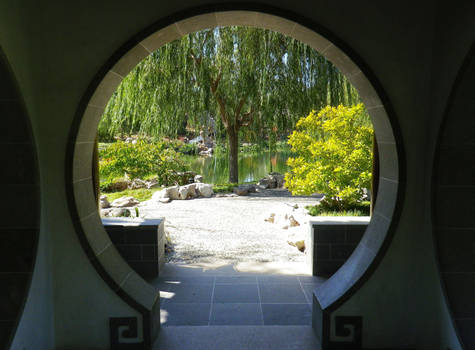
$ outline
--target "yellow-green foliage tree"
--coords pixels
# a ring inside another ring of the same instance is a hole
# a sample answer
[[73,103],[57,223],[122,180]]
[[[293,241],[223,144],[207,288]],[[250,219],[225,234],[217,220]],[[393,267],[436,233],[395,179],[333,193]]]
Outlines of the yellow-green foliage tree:
[[293,194],[308,195],[316,192],[325,194],[325,198],[321,203],[328,208],[343,210],[350,209],[364,198],[364,188],[369,189],[371,185],[372,169],[372,148],[373,130],[369,117],[362,103],[352,107],[347,107],[340,105],[336,107],[327,106],[317,113],[313,111],[306,117],[301,118],[296,125],[296,129],[289,137],[288,142],[297,156],[289,158],[288,163],[290,169],[285,178],[287,187]]

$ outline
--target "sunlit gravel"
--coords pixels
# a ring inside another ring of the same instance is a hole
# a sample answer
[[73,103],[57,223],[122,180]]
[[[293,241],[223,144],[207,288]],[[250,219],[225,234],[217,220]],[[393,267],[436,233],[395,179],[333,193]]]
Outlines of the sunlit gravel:
[[[275,194],[267,197],[263,196],[228,197],[220,198],[201,198],[186,200],[176,200],[166,204],[153,202],[144,203],[139,212],[146,217],[165,217],[165,230],[171,239],[174,251],[168,258],[170,262],[179,263],[212,263],[219,261],[230,263],[245,261],[270,262],[277,261],[288,261],[301,262],[305,261],[305,254],[287,243],[290,237],[304,237],[309,230],[308,221],[312,217],[305,213],[304,205],[317,203],[319,199],[306,197],[302,198],[297,197],[279,196]],[[289,221],[285,219],[285,215],[294,217],[301,226],[282,228],[289,225]],[[264,221],[275,213],[274,223]]]

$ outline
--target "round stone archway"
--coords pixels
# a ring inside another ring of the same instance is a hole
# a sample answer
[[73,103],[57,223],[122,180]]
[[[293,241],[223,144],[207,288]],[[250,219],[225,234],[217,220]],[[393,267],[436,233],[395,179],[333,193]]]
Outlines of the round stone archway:
[[[233,25],[252,26],[273,30],[302,41],[321,53],[343,73],[357,89],[372,119],[378,145],[380,164],[378,197],[370,223],[359,245],[344,265],[321,287],[315,292],[314,303],[319,311],[321,324],[327,322],[331,312],[358,290],[377,265],[390,242],[397,219],[402,195],[401,181],[403,177],[402,142],[397,132],[398,128],[395,120],[388,115],[389,105],[377,81],[355,54],[322,28],[302,20],[288,19],[271,14],[253,11],[205,11],[190,17],[189,13],[175,17],[146,30],[124,45],[104,66],[86,92],[78,109],[70,135],[70,143],[67,165],[67,183],[71,213],[79,239],[91,262],[101,276],[120,297],[144,316],[144,339],[150,343],[158,327],[153,314],[158,296],[151,286],[134,272],[120,256],[102,226],[93,192],[92,161],[94,143],[98,124],[107,103],[122,79],[142,60],[152,52],[167,43],[189,33],[208,28]],[[316,326],[318,336],[325,339],[328,326]]]

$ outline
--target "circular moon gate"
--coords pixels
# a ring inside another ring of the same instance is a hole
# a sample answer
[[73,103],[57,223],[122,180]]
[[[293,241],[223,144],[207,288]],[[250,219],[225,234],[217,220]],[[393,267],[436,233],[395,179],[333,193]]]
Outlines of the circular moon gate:
[[165,24],[138,35],[122,47],[97,75],[79,108],[71,132],[67,170],[68,176],[67,183],[71,213],[79,239],[91,262],[101,276],[122,299],[142,314],[144,318],[144,339],[149,340],[157,325],[148,327],[147,323],[153,323],[152,311],[158,297],[156,291],[130,268],[115,249],[102,225],[93,191],[92,159],[97,127],[105,107],[113,93],[125,76],[144,58],[163,45],[190,33],[219,26],[250,26],[273,30],[294,38],[308,45],[323,55],[337,67],[357,89],[372,119],[378,147],[380,161],[378,197],[370,223],[360,243],[348,260],[328,281],[315,292],[315,298],[321,310],[328,313],[335,309],[355,292],[371,274],[390,242],[392,229],[396,223],[397,206],[401,203],[402,153],[402,141],[395,136],[396,124],[394,119],[390,119],[387,112],[388,105],[381,90],[377,91],[374,87],[377,83],[376,79],[369,80],[367,76],[372,73],[361,65],[355,64],[356,56],[347,54],[336,45],[313,30],[314,24],[301,25],[294,21],[270,14],[252,11],[224,11],[201,14],[176,21],[172,20]]

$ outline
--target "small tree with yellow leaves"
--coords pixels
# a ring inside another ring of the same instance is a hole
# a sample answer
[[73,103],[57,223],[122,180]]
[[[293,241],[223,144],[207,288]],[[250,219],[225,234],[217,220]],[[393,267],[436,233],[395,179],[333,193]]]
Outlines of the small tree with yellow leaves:
[[317,192],[325,194],[325,198],[320,202],[326,209],[346,210],[352,208],[364,199],[364,189],[370,188],[372,173],[372,149],[373,129],[368,115],[363,105],[359,104],[352,107],[346,107],[341,105],[337,107],[327,106],[317,113],[313,111],[306,117],[301,118],[296,125],[296,129],[289,137],[288,142],[296,156],[288,159],[289,171],[285,177],[287,187],[294,195],[307,195]]

